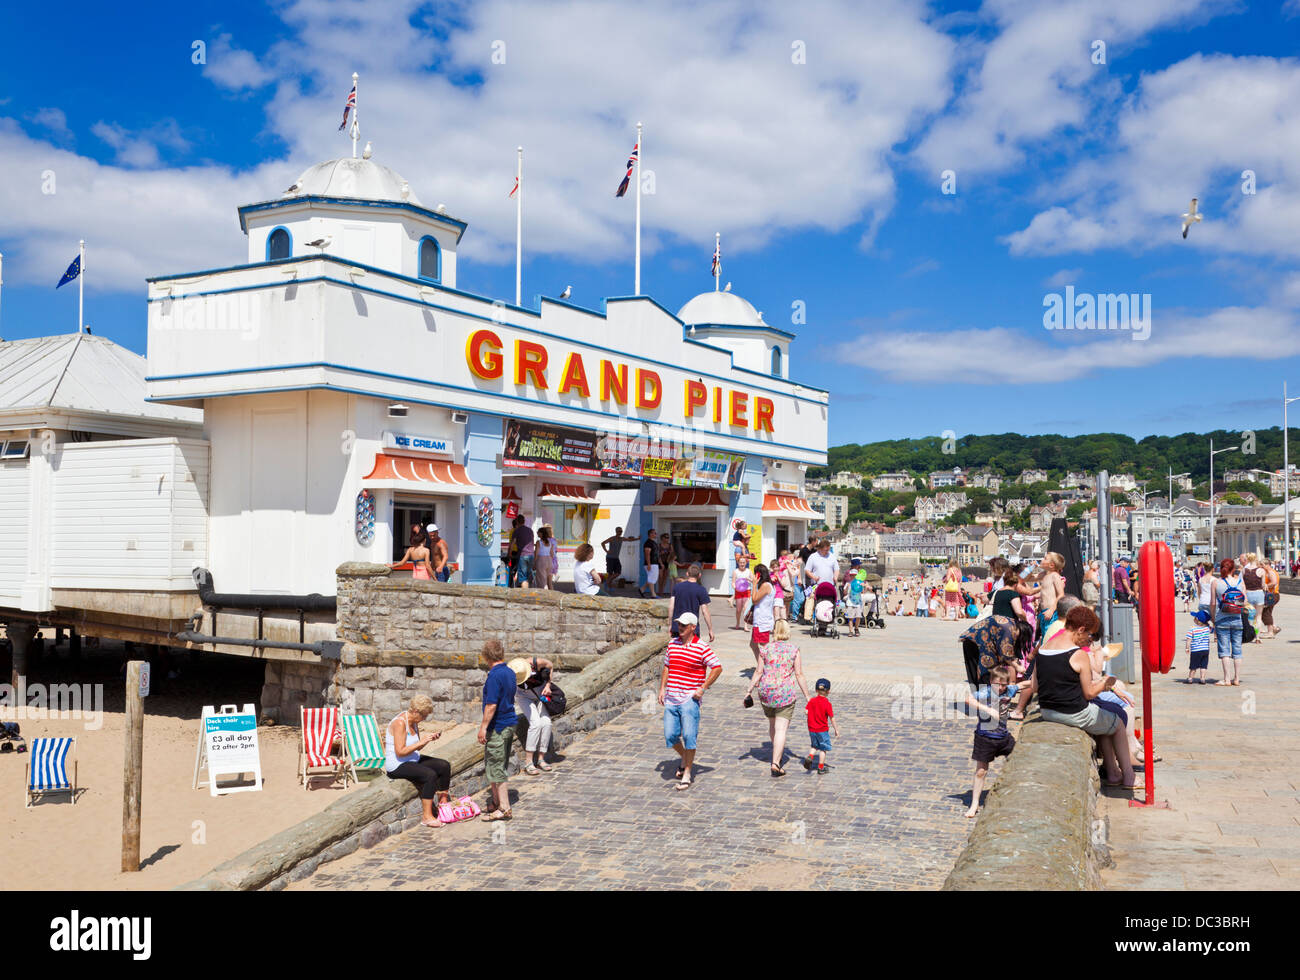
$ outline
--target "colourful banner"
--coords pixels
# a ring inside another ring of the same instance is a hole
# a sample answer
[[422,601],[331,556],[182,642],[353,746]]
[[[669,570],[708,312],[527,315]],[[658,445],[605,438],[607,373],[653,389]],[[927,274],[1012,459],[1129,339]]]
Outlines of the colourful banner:
[[596,454],[605,475],[640,477],[653,480],[668,481],[672,479],[674,465],[681,452],[680,447],[675,442],[613,434],[602,434],[597,443]]
[[673,483],[679,486],[703,486],[736,491],[740,486],[745,456],[712,451],[698,451],[693,458],[678,459],[674,468]]
[[594,433],[558,427],[539,425],[518,420],[508,420],[503,450],[504,465],[591,476],[601,476],[600,465],[595,453],[596,442]]

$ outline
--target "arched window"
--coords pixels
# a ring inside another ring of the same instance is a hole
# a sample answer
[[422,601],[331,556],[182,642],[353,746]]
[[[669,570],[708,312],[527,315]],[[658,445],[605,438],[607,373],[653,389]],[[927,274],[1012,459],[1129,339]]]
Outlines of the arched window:
[[288,259],[291,255],[291,237],[289,231],[283,227],[278,227],[272,231],[267,240],[267,260]]
[[418,278],[434,281],[440,281],[440,249],[437,242],[433,238],[426,236],[420,240],[419,251]]
[[771,374],[776,377],[782,377],[782,352],[779,346],[772,347],[771,362]]

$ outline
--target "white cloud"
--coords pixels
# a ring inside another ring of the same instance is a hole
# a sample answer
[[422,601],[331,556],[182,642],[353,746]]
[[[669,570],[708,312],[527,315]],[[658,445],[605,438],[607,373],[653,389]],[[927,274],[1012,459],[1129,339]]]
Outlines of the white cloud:
[[[1115,119],[1113,150],[1077,163],[1058,183],[1068,202],[1037,213],[1027,227],[1004,238],[1013,254],[1056,254],[1112,248],[1146,249],[1158,245],[1180,245],[1181,215],[1192,197],[1197,197],[1205,220],[1191,229],[1185,247],[1211,253],[1300,257],[1300,128],[1300,62],[1267,58],[1196,55],[1143,78],[1135,97],[1126,104]],[[1243,193],[1247,169],[1254,174],[1255,194]]]
[[182,153],[189,148],[189,142],[181,134],[179,126],[174,120],[163,120],[143,131],[131,133],[122,126],[101,121],[92,125],[90,132],[114,150],[117,163],[130,168],[148,168],[157,167],[161,161],[160,146]]
[[891,381],[981,384],[1017,384],[1070,380],[1109,370],[1149,367],[1166,361],[1189,358],[1272,360],[1300,355],[1300,316],[1296,312],[1264,307],[1228,307],[1201,314],[1179,309],[1163,311],[1157,303],[1151,315],[1150,336],[1138,341],[1129,331],[1048,331],[1036,324],[1037,332],[1003,326],[942,331],[911,331],[868,335],[833,347],[834,358],[879,372]]
[[251,52],[233,47],[231,34],[220,34],[206,47],[206,62],[202,70],[203,75],[221,87],[230,90],[239,90],[260,88],[274,79],[274,72],[261,64]]
[[[989,42],[971,42],[968,52],[971,67],[952,109],[934,123],[915,153],[926,170],[954,169],[959,174],[1006,172],[1025,163],[1030,150],[1066,132],[1075,143],[1092,135],[1105,115],[1105,105],[1120,94],[1110,71],[1123,54],[1153,30],[1203,18],[1230,5],[1228,0],[1065,0],[986,0],[980,11],[999,28]],[[1106,64],[1093,64],[1093,42],[1105,42]]]
[[31,121],[36,125],[48,131],[53,141],[57,143],[66,145],[72,143],[75,138],[67,123],[66,115],[63,110],[56,108],[42,107],[30,116]]
[[[568,1],[521,4],[492,1],[432,12],[422,3],[377,4],[355,0],[329,4],[301,1],[280,10],[292,36],[262,53],[241,52],[222,34],[209,50],[208,77],[225,88],[274,74],[266,127],[290,147],[288,157],[243,174],[221,167],[158,169],[142,179],[132,168],[158,167],[173,144],[163,130],[129,133],[108,122],[93,131],[117,152],[116,168],[77,158],[74,166],[95,176],[97,211],[141,200],[155,181],[174,190],[169,219],[155,224],[162,241],[202,240],[206,254],[192,268],[242,259],[242,248],[221,246],[237,205],[275,196],[309,165],[351,152],[347,134],[336,131],[353,70],[358,71],[362,140],[374,141],[374,159],[402,173],[425,204],[441,203],[471,224],[461,254],[471,260],[505,261],[513,256],[514,205],[506,196],[513,181],[516,144],[526,146],[525,249],[595,263],[631,254],[633,201],[613,198],[639,120],[645,121],[644,164],[656,177],[656,193],[643,199],[644,248],[650,255],[669,237],[696,242],[707,257],[718,229],[733,258],[795,229],[876,228],[894,205],[893,147],[947,101],[955,43],[928,23],[922,0],[883,0],[866,19],[850,0],[758,7],[740,0],[705,5],[679,0],[647,8]],[[120,213],[104,227],[124,255],[137,254],[112,287],[136,289],[142,275],[181,270],[189,246],[157,249],[131,240],[141,218]],[[81,234],[42,205],[26,213],[34,237]],[[6,151],[49,156],[54,149],[9,131]],[[806,64],[791,61],[795,40],[806,48]],[[744,265],[733,260],[737,289],[743,293]],[[492,63],[496,41],[504,42],[505,64]]]
[[1058,289],[1068,285],[1076,284],[1083,272],[1083,268],[1066,268],[1058,271],[1043,281],[1044,287],[1050,289]]

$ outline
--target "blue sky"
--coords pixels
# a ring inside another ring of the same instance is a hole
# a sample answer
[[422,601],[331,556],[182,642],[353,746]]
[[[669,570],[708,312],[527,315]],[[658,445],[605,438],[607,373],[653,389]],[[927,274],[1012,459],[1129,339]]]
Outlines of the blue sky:
[[[1279,424],[1281,382],[1300,382],[1300,4],[1180,0],[931,4],[909,2],[769,4],[735,2],[632,5],[562,2],[443,4],[397,3],[137,4],[129,15],[96,3],[64,6],[54,33],[46,10],[9,4],[0,15],[0,249],[5,255],[0,334],[8,340],[75,329],[76,287],[52,288],[84,237],[88,240],[87,319],[96,333],[145,351],[144,277],[242,262],[236,206],[276,196],[312,163],[351,152],[338,123],[353,69],[361,73],[362,138],[430,204],[468,221],[458,285],[492,297],[513,298],[513,146],[523,143],[529,164],[524,298],[573,286],[573,300],[587,306],[632,291],[632,201],[613,199],[638,118],[646,124],[644,166],[655,175],[655,194],[645,197],[643,290],[671,310],[707,288],[714,230],[723,233],[723,276],[774,325],[796,330],[791,377],[831,389],[831,444],[943,433],[1118,431],[1141,435]],[[1044,297],[1071,284],[1078,293],[1151,294],[1150,337],[1136,342],[1128,330],[1063,334],[1043,329]],[[1197,195],[1205,220],[1180,238],[1180,215]],[[956,172],[956,194],[941,193],[942,171]],[[808,323],[789,324],[794,302],[806,304]],[[1254,172],[1255,194],[1243,193],[1243,170]],[[41,193],[46,171],[54,171],[55,194]],[[193,42],[205,44],[205,64],[194,64]]]

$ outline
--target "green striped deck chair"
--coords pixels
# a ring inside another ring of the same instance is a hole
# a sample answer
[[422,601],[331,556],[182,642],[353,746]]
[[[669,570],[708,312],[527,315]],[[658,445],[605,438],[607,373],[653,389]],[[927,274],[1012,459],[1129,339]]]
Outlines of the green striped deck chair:
[[374,714],[348,714],[344,713],[342,720],[348,756],[354,781],[358,770],[383,770],[385,765],[385,754],[377,723]]

